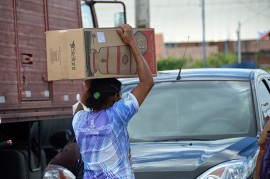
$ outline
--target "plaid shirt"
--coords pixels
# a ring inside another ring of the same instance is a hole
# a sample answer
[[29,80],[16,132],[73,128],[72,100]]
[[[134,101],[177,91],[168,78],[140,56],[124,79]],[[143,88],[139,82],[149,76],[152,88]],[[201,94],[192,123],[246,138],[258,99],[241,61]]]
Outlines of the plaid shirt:
[[80,151],[84,164],[84,178],[95,179],[133,179],[134,176],[129,154],[129,147],[130,149],[127,127],[129,121],[138,110],[139,106],[134,94],[129,93],[126,97],[115,103],[112,107],[95,113],[91,111],[87,111],[83,110],[76,113],[73,119],[72,125],[75,132],[76,140],[80,147]]

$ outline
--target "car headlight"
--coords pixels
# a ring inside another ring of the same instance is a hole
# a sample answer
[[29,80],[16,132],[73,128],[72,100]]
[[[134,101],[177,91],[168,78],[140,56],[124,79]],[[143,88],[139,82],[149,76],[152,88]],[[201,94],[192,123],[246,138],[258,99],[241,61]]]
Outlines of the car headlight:
[[72,172],[71,172],[67,169],[61,166],[57,165],[49,164],[45,170],[43,175],[42,179],[60,179],[58,178],[65,179],[76,179],[76,178]]
[[199,179],[222,179],[241,178],[248,178],[254,171],[256,165],[257,155],[258,157],[258,152],[253,156],[249,156],[248,158],[239,160],[233,160],[226,162],[220,164],[208,170],[198,177],[196,178]]

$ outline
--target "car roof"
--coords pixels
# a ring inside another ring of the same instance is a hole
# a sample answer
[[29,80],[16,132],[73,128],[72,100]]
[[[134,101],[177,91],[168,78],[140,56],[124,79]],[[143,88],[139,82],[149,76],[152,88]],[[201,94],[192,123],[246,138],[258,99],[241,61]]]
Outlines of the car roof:
[[[268,73],[264,71],[259,69],[252,69],[232,68],[199,68],[195,69],[182,69],[180,75],[181,76],[180,81],[183,80],[246,80],[246,81],[254,79],[254,77],[259,75],[262,74],[266,74]],[[167,70],[165,71],[160,71],[158,72],[156,77],[154,77],[155,82],[168,81],[176,81],[176,78],[179,72],[179,70]],[[127,84],[138,83],[138,78],[123,78],[119,80],[124,84]]]

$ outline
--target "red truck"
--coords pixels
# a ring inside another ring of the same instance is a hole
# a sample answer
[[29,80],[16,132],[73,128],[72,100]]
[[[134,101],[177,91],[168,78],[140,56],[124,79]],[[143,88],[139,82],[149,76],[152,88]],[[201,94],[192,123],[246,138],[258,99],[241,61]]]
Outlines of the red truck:
[[104,4],[108,10],[111,6],[117,9],[121,8],[120,12],[115,13],[113,16],[106,13],[102,14],[111,18],[111,16],[115,18],[115,26],[118,23],[125,23],[125,7],[123,3],[116,1],[104,1],[100,2],[89,0],[90,1],[72,0],[9,0],[7,1],[0,1],[0,35],[1,39],[0,44],[0,130],[0,178],[13,178],[20,179],[41,178],[43,170],[52,157],[56,155],[64,144],[54,144],[51,136],[60,131],[64,131],[63,135],[69,136],[72,132],[71,124],[72,116],[72,106],[76,101],[76,94],[80,93],[83,88],[81,80],[65,81],[47,81],[47,63],[45,33],[46,31],[68,29],[86,27],[98,27],[98,22],[100,16],[98,10],[104,10]]

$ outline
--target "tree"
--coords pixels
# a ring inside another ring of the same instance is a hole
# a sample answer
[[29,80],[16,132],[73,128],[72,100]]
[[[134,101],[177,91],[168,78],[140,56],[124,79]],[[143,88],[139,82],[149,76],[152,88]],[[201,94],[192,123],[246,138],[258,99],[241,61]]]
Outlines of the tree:
[[[189,56],[183,59],[181,58],[170,58],[164,59],[157,61],[157,69],[158,71],[165,70],[179,69],[181,64],[183,63],[183,68],[202,68],[203,63],[202,60],[203,59],[194,59]],[[219,53],[213,53],[208,56],[206,60],[206,67],[213,67],[217,68],[225,64],[232,64],[237,63],[237,55],[233,53],[226,53],[228,54],[217,52]]]

